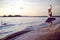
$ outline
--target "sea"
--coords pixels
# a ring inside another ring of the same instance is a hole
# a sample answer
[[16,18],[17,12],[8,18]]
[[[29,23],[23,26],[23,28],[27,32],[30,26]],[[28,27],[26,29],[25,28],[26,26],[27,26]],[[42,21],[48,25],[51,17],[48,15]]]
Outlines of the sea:
[[[6,37],[6,36],[14,33],[17,32],[24,30],[26,31],[27,30],[36,30],[43,27],[47,27],[48,25],[49,24],[45,22],[47,18],[48,17],[0,17],[0,39]],[[60,26],[60,17],[53,17],[57,19],[53,21],[53,24],[56,26]]]

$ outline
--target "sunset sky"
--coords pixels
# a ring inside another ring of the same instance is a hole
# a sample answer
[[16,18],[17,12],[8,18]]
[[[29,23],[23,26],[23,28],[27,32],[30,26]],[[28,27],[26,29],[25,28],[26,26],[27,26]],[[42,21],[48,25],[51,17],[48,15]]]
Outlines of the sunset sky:
[[47,16],[48,14],[47,10],[48,10],[50,3],[52,6],[52,12],[54,16],[60,16],[60,0],[0,0],[0,16],[5,15],[16,15],[29,16]]

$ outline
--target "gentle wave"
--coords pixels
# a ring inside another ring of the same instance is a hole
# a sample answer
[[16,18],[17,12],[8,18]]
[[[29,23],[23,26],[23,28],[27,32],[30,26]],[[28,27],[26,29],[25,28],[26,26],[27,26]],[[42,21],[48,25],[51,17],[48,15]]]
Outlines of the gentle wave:
[[[48,25],[49,24],[45,23],[45,20],[48,18],[42,17],[38,18],[10,18],[4,19],[6,18],[1,18],[0,22],[1,21],[4,20],[2,21],[10,24],[12,24],[4,27],[1,27],[0,25],[0,35],[1,37],[0,38],[2,38],[6,36],[15,32],[25,30],[25,31],[30,30],[31,31],[32,30],[36,30],[42,27],[47,27]],[[57,19],[53,22],[54,24],[55,25],[60,24],[60,18],[55,18]]]

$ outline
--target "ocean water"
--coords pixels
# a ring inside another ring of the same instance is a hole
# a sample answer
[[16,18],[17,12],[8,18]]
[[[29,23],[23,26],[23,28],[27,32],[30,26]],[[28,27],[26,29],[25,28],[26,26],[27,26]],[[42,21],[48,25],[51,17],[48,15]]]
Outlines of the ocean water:
[[[0,38],[3,38],[10,34],[20,31],[25,30],[36,30],[42,27],[47,27],[48,25],[49,24],[45,23],[45,20],[48,18],[46,17],[0,17]],[[54,17],[57,19],[52,22],[57,26],[60,26],[60,17]],[[5,23],[6,23],[6,25],[1,25]]]

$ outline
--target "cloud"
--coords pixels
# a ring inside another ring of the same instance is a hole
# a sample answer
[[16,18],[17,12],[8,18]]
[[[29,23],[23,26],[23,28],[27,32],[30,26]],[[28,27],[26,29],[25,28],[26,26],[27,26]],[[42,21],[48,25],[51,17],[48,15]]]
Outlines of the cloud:
[[45,2],[46,1],[47,2],[49,0],[24,0],[22,1],[29,2],[36,2],[34,3],[39,2]]
[[[22,10],[23,13],[22,13],[24,15],[24,14],[26,15],[29,14],[29,13],[32,14],[32,13],[35,13],[36,15],[47,15],[47,10],[50,3],[52,4],[53,7],[53,13],[55,15],[56,13],[60,13],[59,9],[60,10],[60,0],[51,0],[51,1],[50,0],[0,0],[0,7],[1,9],[6,9],[5,11],[7,10],[7,13],[9,13],[10,12],[11,14],[14,13],[17,14],[17,13],[21,13],[20,7],[23,7],[24,9]],[[46,14],[42,14],[42,13],[46,13]],[[25,13],[25,12],[27,12]],[[26,14],[26,13],[28,13]],[[7,8],[7,9],[6,9]],[[1,10],[0,10],[1,11]],[[3,11],[2,12],[3,12]]]

